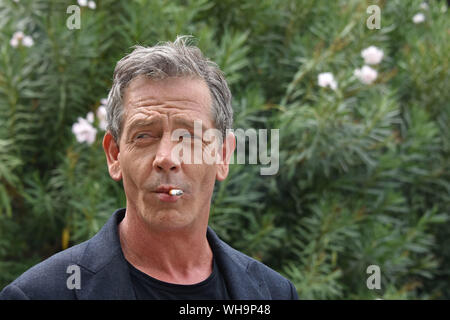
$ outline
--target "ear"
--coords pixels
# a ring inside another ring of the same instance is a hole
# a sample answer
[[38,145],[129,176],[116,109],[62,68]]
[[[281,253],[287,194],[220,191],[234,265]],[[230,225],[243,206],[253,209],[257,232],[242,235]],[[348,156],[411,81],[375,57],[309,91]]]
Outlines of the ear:
[[119,182],[122,178],[122,174],[119,160],[118,155],[119,157],[119,146],[115,141],[111,133],[107,131],[104,136],[103,141],[103,148],[106,155],[109,173],[112,179]]
[[236,145],[235,135],[231,132],[229,132],[225,138],[225,139],[220,150],[221,154],[220,155],[222,159],[221,163],[217,164],[217,168],[216,179],[220,181],[224,180],[228,176],[229,168],[229,164],[231,157],[234,152]]

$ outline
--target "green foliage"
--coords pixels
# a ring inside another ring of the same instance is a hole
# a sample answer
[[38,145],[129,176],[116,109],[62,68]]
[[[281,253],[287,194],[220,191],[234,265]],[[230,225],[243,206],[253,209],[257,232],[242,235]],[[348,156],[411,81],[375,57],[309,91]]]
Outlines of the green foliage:
[[[429,1],[429,10],[421,9],[419,0],[378,1],[381,11],[381,30],[369,30],[366,25],[368,1],[338,1],[146,0],[126,1],[98,0],[96,9],[81,7],[81,29],[68,30],[66,9],[74,0],[0,1],[0,289],[32,265],[65,248],[85,240],[95,234],[114,210],[126,204],[122,185],[110,179],[101,145],[102,132],[99,128],[93,145],[77,142],[70,129],[76,119],[96,110],[110,88],[114,64],[136,45],[153,45],[161,41],[174,40],[178,34],[192,34],[205,54],[221,66],[232,89],[236,128],[280,128],[280,168],[276,175],[262,176],[257,165],[232,164],[228,179],[216,184],[210,215],[210,223],[220,236],[234,247],[274,268],[293,281],[302,299],[449,299],[450,255],[450,173],[449,18],[444,1]],[[384,50],[382,63],[372,67],[379,72],[376,81],[369,85],[361,83],[354,75],[354,70],[365,65],[360,51],[372,45]],[[381,272],[381,290],[369,290],[366,285],[368,265],[379,265]],[[18,29],[33,37],[34,46],[12,46],[9,41]],[[336,90],[318,86],[318,74],[332,71],[338,85]],[[411,18],[418,12],[425,13],[425,22],[414,24]]]

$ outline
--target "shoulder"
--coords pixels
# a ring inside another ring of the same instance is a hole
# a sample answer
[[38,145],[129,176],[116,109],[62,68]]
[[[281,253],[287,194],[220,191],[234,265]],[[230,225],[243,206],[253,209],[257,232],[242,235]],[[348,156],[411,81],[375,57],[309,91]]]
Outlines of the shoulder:
[[68,288],[68,279],[70,284],[77,272],[83,275],[83,279],[89,279],[104,266],[111,262],[120,250],[120,243],[117,233],[117,227],[118,221],[122,219],[125,213],[125,209],[116,210],[99,232],[90,239],[56,254],[29,269],[0,292],[0,299],[76,299],[76,288]]
[[[213,251],[218,254],[223,266],[231,279],[236,279],[244,281],[251,281],[258,284],[259,290],[268,299],[278,299],[283,300],[294,299],[298,299],[297,293],[295,287],[290,280],[287,279],[279,273],[268,266],[257,260],[233,248],[220,239],[211,228],[208,228],[208,238],[210,242],[214,247]],[[239,272],[240,276],[237,275]]]
[[290,300],[288,299],[298,299],[298,297],[296,289],[292,282],[286,278],[276,271],[256,260],[252,265],[254,269],[258,269],[260,273],[270,290],[271,295],[273,299]]
[[268,289],[270,293],[272,299],[287,300],[294,299],[298,299],[297,293],[295,287],[290,280],[286,278],[278,272],[261,262],[233,248],[229,247],[233,252],[234,255],[246,263],[247,263],[247,272],[255,277],[259,278],[264,282]]
[[66,283],[68,278],[72,272],[70,266],[77,265],[86,247],[87,241],[55,254],[47,259],[30,268],[0,292],[0,299],[75,299],[74,290],[68,290]]

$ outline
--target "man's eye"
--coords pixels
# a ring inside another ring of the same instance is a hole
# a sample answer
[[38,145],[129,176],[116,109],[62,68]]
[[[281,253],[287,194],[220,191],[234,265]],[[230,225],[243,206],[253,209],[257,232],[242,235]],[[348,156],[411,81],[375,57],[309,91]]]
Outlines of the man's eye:
[[186,134],[182,134],[179,138],[181,140],[187,141],[191,141],[201,139],[200,137],[189,133],[184,133]]
[[136,135],[136,139],[138,139],[149,138],[150,136],[150,135],[146,133],[143,133]]

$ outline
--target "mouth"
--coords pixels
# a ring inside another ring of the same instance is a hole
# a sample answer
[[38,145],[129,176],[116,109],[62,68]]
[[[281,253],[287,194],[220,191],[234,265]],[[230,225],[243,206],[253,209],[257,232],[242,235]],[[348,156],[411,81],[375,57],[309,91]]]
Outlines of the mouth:
[[156,188],[154,192],[159,193],[164,193],[172,195],[181,195],[183,194],[183,190],[180,188],[176,186],[172,185],[163,185]]
[[182,189],[176,186],[170,185],[162,185],[164,186],[160,186],[154,191],[157,195],[160,200],[164,202],[176,202],[183,194],[184,193]]

